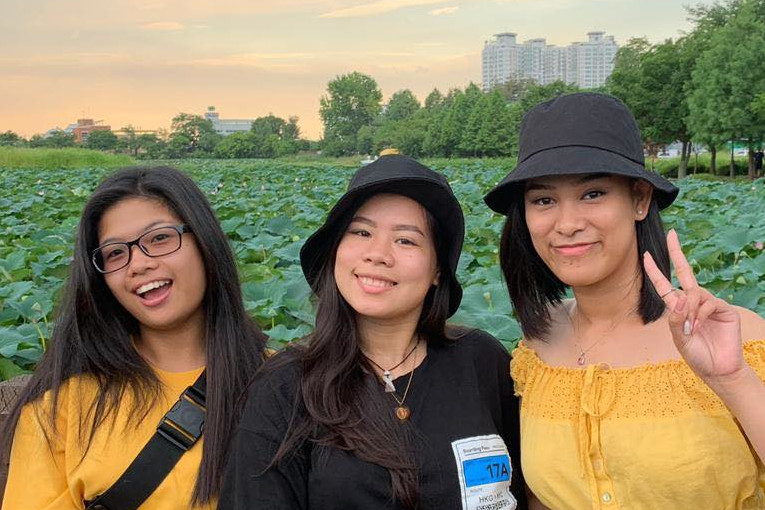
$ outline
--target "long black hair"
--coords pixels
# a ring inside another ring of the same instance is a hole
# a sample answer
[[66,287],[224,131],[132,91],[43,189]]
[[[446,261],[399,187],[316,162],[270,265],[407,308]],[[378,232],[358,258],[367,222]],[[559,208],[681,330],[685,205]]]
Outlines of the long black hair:
[[[392,497],[408,509],[417,508],[419,498],[418,466],[415,459],[412,430],[407,422],[401,423],[393,415],[391,404],[381,389],[373,368],[362,354],[360,332],[357,326],[355,311],[340,294],[334,276],[335,258],[338,246],[357,208],[345,215],[336,225],[330,256],[323,262],[316,291],[317,307],[315,329],[303,344],[288,348],[288,352],[276,356],[263,367],[265,372],[298,358],[302,368],[296,413],[272,464],[292,455],[307,441],[323,447],[332,447],[347,451],[359,458],[386,468],[392,480]],[[432,286],[426,295],[415,332],[431,346],[436,347],[457,339],[461,331],[445,327],[449,308],[452,273],[447,268],[448,240],[441,235],[439,225],[425,208],[440,270],[438,285]]]
[[73,257],[49,348],[42,357],[35,372],[13,408],[3,428],[1,449],[7,456],[22,408],[27,404],[40,401],[46,392],[52,392],[47,418],[50,431],[54,431],[62,385],[72,376],[88,375],[97,383],[99,391],[80,421],[79,441],[87,450],[97,429],[110,417],[115,416],[125,394],[131,395],[133,404],[128,414],[128,422],[137,424],[150,410],[163,388],[156,374],[136,350],[131,337],[139,333],[139,323],[119,303],[109,290],[103,277],[91,263],[90,254],[98,245],[98,227],[103,214],[120,201],[136,196],[159,200],[192,229],[206,272],[206,287],[203,303],[206,321],[204,335],[206,355],[207,403],[202,459],[192,497],[192,504],[208,503],[218,495],[229,439],[235,428],[234,412],[236,399],[261,363],[266,337],[245,313],[233,253],[211,207],[202,192],[188,176],[172,167],[130,167],[122,169],[107,177],[97,188],[86,203],[78,226]]
[[[500,242],[500,265],[516,315],[526,338],[544,339],[549,331],[551,323],[550,306],[560,304],[568,287],[561,282],[544,262],[534,248],[525,218],[524,194],[522,186],[517,186],[509,201],[507,215]],[[670,279],[670,260],[658,204],[652,196],[645,219],[636,222],[637,251],[639,256],[647,251],[652,255],[658,267],[666,277]],[[643,266],[639,263],[639,273],[641,277],[638,308],[638,312],[645,324],[655,321],[664,313],[665,305],[648,279]]]

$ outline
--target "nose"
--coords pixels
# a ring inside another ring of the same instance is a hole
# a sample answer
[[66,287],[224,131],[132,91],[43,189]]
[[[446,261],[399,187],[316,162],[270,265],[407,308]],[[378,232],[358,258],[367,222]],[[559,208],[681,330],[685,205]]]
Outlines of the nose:
[[558,205],[555,226],[555,231],[564,236],[570,237],[585,229],[586,220],[577,202],[573,201],[561,200]]
[[130,254],[130,260],[128,266],[128,271],[130,275],[142,274],[149,269],[155,268],[157,264],[156,258],[150,257],[143,252],[138,245],[130,246],[131,253]]
[[391,241],[387,236],[375,235],[368,242],[364,255],[364,261],[376,265],[382,265],[390,268],[393,265],[394,261],[391,249]]

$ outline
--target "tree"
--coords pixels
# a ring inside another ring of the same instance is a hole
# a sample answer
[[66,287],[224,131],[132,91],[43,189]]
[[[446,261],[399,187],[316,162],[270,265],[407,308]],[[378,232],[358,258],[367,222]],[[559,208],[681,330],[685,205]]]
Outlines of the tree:
[[[689,111],[688,121],[692,131],[699,139],[712,139],[719,143],[723,140],[747,140],[750,150],[749,176],[753,178],[752,154],[755,144],[762,141],[765,131],[753,106],[759,93],[765,92],[765,69],[762,65],[762,56],[765,52],[765,7],[763,0],[744,0],[733,5],[734,11],[725,23],[712,31],[707,49],[699,56],[692,74],[692,80],[688,99]],[[731,148],[730,176],[735,175],[735,167]]]
[[60,129],[56,129],[45,136],[35,135],[30,141],[30,147],[41,147],[58,148],[71,147],[75,146],[75,135],[72,133],[68,133]]
[[16,146],[23,145],[25,141],[21,136],[16,133],[9,130],[3,133],[0,133],[0,146]]
[[192,154],[198,151],[208,153],[212,153],[222,138],[219,134],[215,132],[212,121],[201,116],[183,113],[181,113],[172,119],[171,127],[170,142],[177,151],[182,148],[181,142],[186,143],[186,148],[184,152]]
[[118,139],[117,149],[126,150],[135,157],[137,157],[140,146],[138,143],[138,138],[135,129],[131,124],[120,129],[123,135],[123,136]]
[[353,72],[338,77],[328,83],[327,94],[321,97],[320,104],[320,113],[324,126],[324,152],[330,155],[343,155],[353,153],[357,147],[357,133],[362,126],[372,125],[381,111],[382,94],[373,78],[358,72]]
[[384,119],[391,121],[396,121],[408,118],[415,114],[420,108],[420,103],[410,90],[404,89],[393,94],[385,108]]
[[90,133],[85,141],[84,146],[91,149],[108,151],[109,150],[113,150],[117,147],[118,139],[116,135],[110,130],[95,130]]
[[145,158],[152,159],[157,159],[161,156],[165,147],[165,143],[160,137],[153,133],[142,133],[137,138],[136,143],[139,151],[143,153]]
[[249,158],[257,157],[258,146],[256,136],[251,130],[247,132],[236,132],[224,138],[218,145],[215,150],[216,157],[228,159]]
[[619,98],[629,107],[636,119],[649,154],[655,156],[659,146],[672,143],[677,140],[682,142],[682,154],[677,177],[685,177],[688,160],[690,156],[690,135],[686,123],[688,113],[685,91],[685,85],[690,79],[693,60],[682,42],[675,42],[668,40],[663,43],[651,46],[646,39],[631,39],[618,53],[614,70],[607,83],[607,88],[610,93]]

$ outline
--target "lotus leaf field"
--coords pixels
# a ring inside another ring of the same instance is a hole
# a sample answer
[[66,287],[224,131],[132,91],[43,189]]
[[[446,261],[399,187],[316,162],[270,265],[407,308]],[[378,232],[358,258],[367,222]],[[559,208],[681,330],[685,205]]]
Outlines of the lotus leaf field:
[[[303,240],[317,227],[336,198],[340,197],[354,168],[330,162],[293,163],[278,161],[186,161],[180,164],[207,193],[237,256],[246,308],[271,338],[272,348],[309,333],[314,318],[310,294],[299,267],[298,254]],[[50,338],[55,319],[54,306],[67,273],[77,221],[84,202],[99,180],[110,170],[94,168],[72,170],[18,169],[4,168],[0,175],[0,207],[3,211],[0,228],[0,377],[5,379],[34,367]],[[667,226],[675,227],[701,284],[731,302],[765,314],[765,181],[723,182],[691,177],[678,183],[682,196],[663,214]],[[465,290],[462,305],[453,322],[481,327],[501,339],[508,347],[521,336],[498,270],[497,248],[502,219],[483,205],[482,197],[513,165],[506,160],[436,160],[427,162],[447,176],[464,207],[467,229],[465,246],[458,274]]]

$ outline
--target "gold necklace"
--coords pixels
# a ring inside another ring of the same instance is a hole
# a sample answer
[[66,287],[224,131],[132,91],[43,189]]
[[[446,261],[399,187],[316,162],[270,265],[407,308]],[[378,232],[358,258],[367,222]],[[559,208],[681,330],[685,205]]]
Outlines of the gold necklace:
[[409,407],[404,405],[409,390],[412,382],[413,376],[417,363],[417,357],[415,354],[413,364],[405,390],[402,397],[400,399],[395,391],[391,392],[391,394],[398,405],[395,410],[396,417],[402,422],[406,421],[411,415],[411,411]]
[[[581,345],[577,342],[573,342],[580,352],[580,354],[576,362],[578,366],[584,366],[587,362],[586,354],[597,345],[603,341],[609,334],[615,330],[620,321],[618,320],[613,322],[609,329],[602,333],[600,337],[588,347],[586,349],[582,349]],[[575,309],[573,313],[574,317],[573,324],[575,329],[581,329],[581,325],[577,328],[579,320],[578,319],[579,316]],[[635,311],[635,309],[631,309],[622,317],[621,321],[625,319]]]

